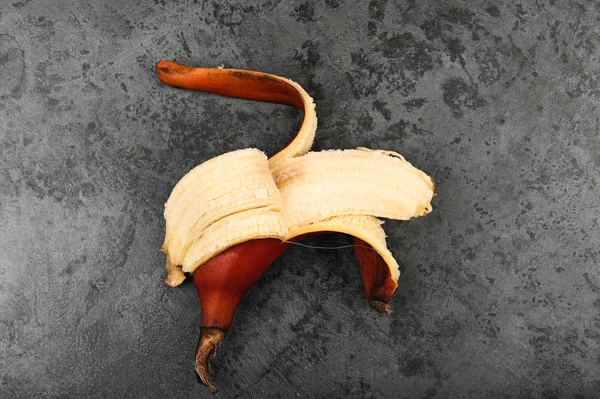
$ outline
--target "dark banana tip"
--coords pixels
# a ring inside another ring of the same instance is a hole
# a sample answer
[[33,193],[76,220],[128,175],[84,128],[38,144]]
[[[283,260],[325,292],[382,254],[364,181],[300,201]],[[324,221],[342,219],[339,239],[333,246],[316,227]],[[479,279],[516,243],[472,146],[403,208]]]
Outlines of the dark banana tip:
[[195,368],[199,382],[207,386],[211,393],[217,393],[217,388],[209,381],[208,367],[208,360],[211,353],[215,354],[220,344],[225,337],[225,333],[223,330],[216,328],[212,328],[202,327],[200,336],[195,355]]

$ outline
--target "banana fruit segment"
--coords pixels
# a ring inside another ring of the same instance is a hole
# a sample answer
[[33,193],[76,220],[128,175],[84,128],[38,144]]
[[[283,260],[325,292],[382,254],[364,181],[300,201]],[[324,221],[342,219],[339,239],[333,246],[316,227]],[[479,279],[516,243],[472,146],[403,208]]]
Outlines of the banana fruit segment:
[[272,170],[275,182],[283,197],[286,222],[291,228],[296,228],[335,216],[348,215],[369,215],[392,219],[405,220],[426,214],[431,211],[430,201],[433,193],[433,184],[430,178],[407,162],[398,154],[393,154],[361,148],[357,150],[340,150],[313,152],[300,157],[285,160]]
[[216,157],[193,169],[177,184],[166,205],[165,214],[167,229],[163,250],[167,255],[168,283],[174,286],[183,281],[181,272],[193,273],[199,266],[233,245],[256,238],[275,238],[286,241],[305,234],[326,231],[350,234],[371,245],[386,263],[394,282],[399,278],[399,268],[385,242],[385,234],[377,217],[404,220],[430,213],[434,188],[433,181],[428,175],[414,167],[398,154],[384,151],[361,148],[355,150],[311,152],[301,156],[284,159],[269,168],[269,162],[263,153],[255,149],[239,150]]
[[[247,235],[275,234],[276,237],[285,237],[287,230],[282,231],[283,221],[277,221],[277,227],[266,229],[256,216],[265,213],[264,224],[274,224],[273,218],[269,213],[276,213],[281,220],[283,202],[280,194],[273,180],[266,155],[257,149],[246,149],[227,153],[212,159],[196,167],[186,174],[175,186],[165,206],[166,232],[162,250],[167,256],[167,268],[170,275],[174,272],[178,276],[171,282],[171,275],[166,281],[170,285],[181,283],[183,275],[176,270],[185,263],[189,265],[192,261],[185,262],[188,251],[193,244],[199,241],[193,253],[201,257],[208,255],[199,254],[198,246],[203,245],[205,249],[212,248],[216,251],[226,243],[233,240],[234,234],[240,235],[239,227],[243,225]],[[221,245],[206,244],[215,237],[220,237],[222,241]],[[224,236],[224,231],[229,231],[232,237]],[[249,220],[255,221],[253,226]]]
[[183,263],[183,272],[193,273],[199,266],[230,247],[252,239],[267,238],[275,238],[283,240],[290,234],[284,222],[283,213],[279,210],[274,210],[264,207],[233,214],[219,220],[206,228],[201,237],[190,246]]

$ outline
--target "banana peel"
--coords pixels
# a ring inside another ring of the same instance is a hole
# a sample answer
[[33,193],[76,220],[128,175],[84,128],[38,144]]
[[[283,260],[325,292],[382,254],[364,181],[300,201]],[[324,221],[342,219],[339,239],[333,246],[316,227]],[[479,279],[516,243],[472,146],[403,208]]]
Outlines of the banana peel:
[[380,218],[403,220],[425,215],[432,211],[431,202],[434,195],[434,183],[431,177],[413,166],[398,153],[375,149],[335,150],[310,152],[317,126],[317,119],[313,100],[300,85],[286,78],[259,72],[219,68],[195,68],[164,60],[157,63],[156,68],[159,79],[169,86],[232,97],[290,105],[303,111],[304,117],[298,133],[288,146],[269,158],[260,149],[244,149],[230,152],[211,159],[194,168],[176,184],[165,206],[166,233],[162,249],[166,256],[167,284],[174,288],[183,282],[187,274],[192,274],[202,306],[201,334],[196,354],[196,370],[201,380],[212,392],[217,391],[208,378],[208,355],[216,351],[230,325],[235,308],[248,288],[255,282],[271,263],[293,243],[311,235],[336,232],[354,236],[354,249],[367,299],[372,308],[383,313],[391,312],[389,304],[400,276],[398,264],[386,245],[386,237]]

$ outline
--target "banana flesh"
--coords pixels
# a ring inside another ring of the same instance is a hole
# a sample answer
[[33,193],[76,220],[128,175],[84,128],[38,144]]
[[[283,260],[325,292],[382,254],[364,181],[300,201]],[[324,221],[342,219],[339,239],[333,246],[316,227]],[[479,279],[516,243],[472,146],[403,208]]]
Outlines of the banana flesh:
[[430,213],[434,188],[433,182],[428,175],[414,167],[398,154],[384,151],[360,148],[355,150],[311,152],[304,155],[282,160],[270,168],[266,156],[257,149],[238,150],[215,158],[193,169],[177,184],[166,205],[165,214],[167,229],[163,250],[166,254],[170,277],[166,280],[169,285],[182,283],[181,271],[190,273],[219,253],[236,244],[258,238],[276,238],[285,241],[304,234],[325,231],[346,233],[361,239],[373,247],[381,256],[389,267],[391,276],[396,282],[400,276],[398,265],[386,245],[382,223],[377,217],[404,220]]
[[186,254],[183,264],[183,272],[193,273],[201,265],[223,251],[235,245],[252,239],[267,238],[275,238],[283,240],[290,234],[284,222],[282,210],[273,210],[266,207],[236,213],[219,220],[208,227],[200,238],[192,244]]
[[415,216],[421,216],[431,211],[430,201],[433,193],[433,184],[430,178],[407,162],[401,156],[393,156],[386,152],[362,149],[358,150],[336,150],[309,153],[303,156],[286,160],[272,170],[275,182],[284,200],[284,212],[287,224],[292,228],[298,227],[335,216],[348,215],[369,215],[398,220],[407,220]]
[[[162,250],[167,256],[167,269],[171,272],[177,273],[176,268],[182,266],[189,248],[206,234],[220,232],[214,224],[235,214],[241,214],[230,220],[230,224],[243,221],[244,217],[254,217],[250,211],[258,209],[262,212],[277,212],[280,216],[283,204],[281,196],[272,178],[266,155],[257,149],[245,149],[227,153],[212,159],[194,168],[177,183],[165,206],[166,232]],[[253,234],[261,234],[262,229],[257,227]],[[174,281],[181,282],[181,275]],[[206,245],[206,237],[200,241]]]
[[258,238],[275,238],[284,241],[306,234],[326,231],[350,234],[370,245],[388,266],[391,278],[397,282],[400,273],[397,263],[387,247],[381,221],[377,217],[402,220],[425,215],[431,211],[431,200],[434,194],[434,184],[429,176],[413,166],[398,153],[360,148],[354,150],[309,152],[315,137],[317,120],[314,101],[299,84],[283,77],[258,72],[219,68],[194,68],[164,60],[156,65],[161,82],[175,87],[205,91],[221,95],[291,105],[305,112],[303,122],[295,138],[283,149],[269,159],[259,149],[244,149],[223,154],[207,161],[188,172],[175,186],[165,206],[166,232],[162,250],[167,256],[167,284],[174,287],[182,283],[186,273],[191,273],[213,257],[239,243]]

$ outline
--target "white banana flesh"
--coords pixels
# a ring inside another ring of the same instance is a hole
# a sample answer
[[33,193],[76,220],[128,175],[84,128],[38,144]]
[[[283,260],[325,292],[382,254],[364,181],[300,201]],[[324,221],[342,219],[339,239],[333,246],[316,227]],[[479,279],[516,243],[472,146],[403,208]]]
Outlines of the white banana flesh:
[[279,96],[277,101],[296,106],[304,111],[304,117],[300,130],[290,144],[269,159],[259,149],[247,149],[230,152],[206,161],[189,172],[175,186],[165,206],[166,232],[162,250],[167,256],[168,284],[177,287],[185,278],[184,272],[190,273],[218,254],[239,243],[258,238],[275,238],[284,241],[306,234],[326,231],[350,234],[369,244],[387,264],[392,278],[397,282],[399,275],[398,266],[387,246],[379,217],[400,220],[406,220],[429,213],[434,192],[433,181],[427,174],[414,167],[399,154],[387,151],[366,149],[308,152],[314,141],[317,123],[314,101],[299,84],[283,77],[239,71],[250,79],[266,79],[264,86],[272,98]]
[[269,209],[265,207],[245,211],[233,214],[217,221],[207,228],[201,237],[191,245],[185,256],[183,267],[184,272],[193,273],[199,266],[230,247],[251,239],[272,238],[283,240],[290,234],[285,224],[282,211]]
[[172,264],[182,265],[190,245],[202,237],[213,224],[231,215],[256,209],[281,211],[282,207],[282,199],[269,170],[267,158],[263,152],[255,149],[245,149],[228,153],[214,158],[196,167],[182,178],[175,187],[165,206],[166,232],[163,250],[169,257]]
[[286,222],[290,228],[296,228],[335,216],[348,215],[369,215],[392,219],[405,220],[428,213],[431,209],[430,202],[433,192],[433,183],[425,174],[408,163],[400,156],[381,151],[360,149],[358,150],[336,150],[309,153],[303,156],[286,160],[272,170],[275,182],[283,197]]
[[193,169],[177,184],[166,205],[165,214],[167,229],[163,250],[167,255],[168,283],[174,286],[183,281],[183,272],[192,273],[204,263],[233,245],[256,238],[274,238],[285,241],[304,234],[326,231],[350,234],[368,243],[379,253],[389,267],[391,276],[396,282],[400,275],[398,265],[386,245],[382,222],[375,217],[404,220],[430,213],[434,188],[432,179],[396,153],[361,148],[355,150],[311,152],[271,164],[260,150],[252,149],[234,151],[212,159]]

